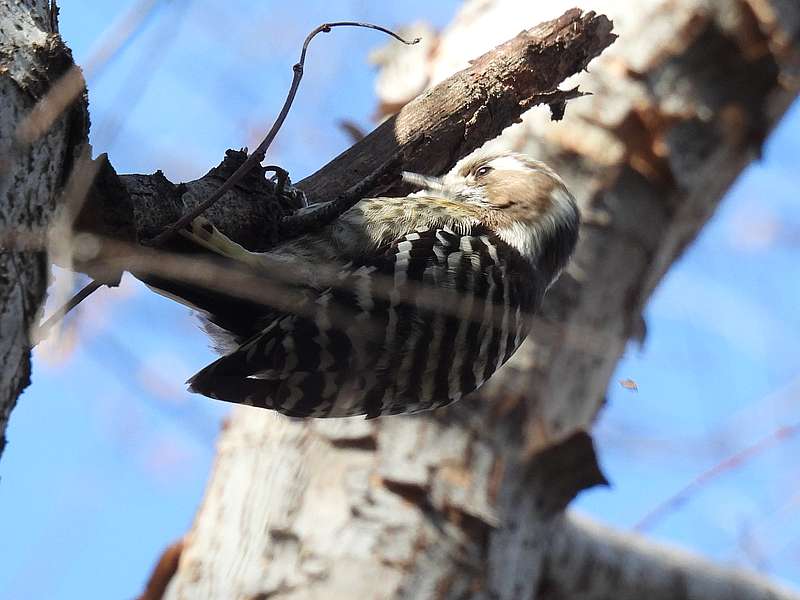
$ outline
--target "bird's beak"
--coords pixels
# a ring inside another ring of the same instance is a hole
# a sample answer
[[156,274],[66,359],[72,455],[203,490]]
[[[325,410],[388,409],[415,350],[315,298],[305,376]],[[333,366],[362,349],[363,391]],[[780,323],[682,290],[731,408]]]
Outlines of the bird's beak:
[[414,185],[429,191],[436,192],[443,195],[446,195],[446,189],[442,178],[423,175],[406,171],[402,171],[402,178],[404,182]]

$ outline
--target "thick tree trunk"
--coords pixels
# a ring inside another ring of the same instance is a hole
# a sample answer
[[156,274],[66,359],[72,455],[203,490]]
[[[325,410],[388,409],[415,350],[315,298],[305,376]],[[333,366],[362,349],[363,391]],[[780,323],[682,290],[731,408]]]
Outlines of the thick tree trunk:
[[[663,573],[674,577],[676,598],[797,598],[766,584],[720,571],[671,570],[672,554],[623,548],[607,534],[565,522],[562,509],[580,487],[599,481],[582,429],[590,428],[603,400],[608,380],[628,338],[643,335],[641,309],[656,284],[713,212],[724,191],[749,161],[797,92],[796,66],[800,52],[800,4],[778,0],[607,0],[592,6],[614,17],[620,41],[575,82],[595,95],[569,103],[565,120],[555,125],[544,112],[532,111],[521,124],[505,132],[497,144],[532,154],[554,165],[579,199],[585,218],[580,247],[570,269],[549,294],[543,317],[523,349],[477,396],[434,414],[367,421],[297,422],[248,408],[238,408],[220,437],[218,455],[206,495],[165,596],[169,598],[490,598],[494,599],[664,597]],[[471,1],[440,39],[427,68],[435,83],[480,52],[565,7],[549,2]],[[619,597],[598,580],[633,556],[642,561],[634,596],[628,579],[618,580]],[[571,580],[572,549],[593,548],[604,568],[582,570],[582,581]],[[597,549],[606,543],[620,551],[604,553]],[[705,584],[718,575],[725,580],[715,587]]]
[[[50,222],[56,205],[56,199],[70,173],[73,162],[87,148],[88,118],[86,95],[79,92],[66,111],[49,114],[40,101],[62,75],[69,72],[80,90],[84,89],[79,72],[73,69],[71,53],[58,36],[56,4],[41,0],[0,0],[0,143],[0,232],[43,231]],[[18,251],[2,248],[0,252],[0,455],[5,445],[5,432],[9,416],[21,391],[28,385],[30,376],[30,351],[29,332],[44,298],[48,276],[47,258],[43,252]]]

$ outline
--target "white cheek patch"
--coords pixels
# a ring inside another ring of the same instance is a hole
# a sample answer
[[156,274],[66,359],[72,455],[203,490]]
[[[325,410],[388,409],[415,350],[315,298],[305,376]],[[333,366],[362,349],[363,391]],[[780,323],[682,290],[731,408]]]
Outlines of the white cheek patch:
[[497,235],[507,243],[518,250],[524,256],[530,258],[536,258],[540,252],[543,241],[558,231],[561,226],[573,224],[577,225],[577,209],[573,199],[567,190],[559,185],[555,187],[551,193],[551,204],[548,210],[538,218],[535,223],[529,222],[517,221],[497,230]]
[[510,225],[497,230],[498,237],[522,254],[523,257],[528,258],[534,257],[538,254],[540,242],[539,232],[535,226],[527,225],[520,222],[515,222]]

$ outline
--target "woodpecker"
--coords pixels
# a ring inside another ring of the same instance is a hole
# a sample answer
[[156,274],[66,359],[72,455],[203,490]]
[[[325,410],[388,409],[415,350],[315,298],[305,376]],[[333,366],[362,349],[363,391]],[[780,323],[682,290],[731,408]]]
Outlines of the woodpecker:
[[[165,291],[201,311],[206,329],[223,355],[188,380],[190,390],[217,399],[271,409],[293,417],[377,416],[418,412],[448,405],[482,385],[520,347],[545,294],[567,264],[577,242],[580,217],[575,201],[558,175],[546,165],[521,154],[477,152],[461,160],[442,178],[403,172],[404,180],[422,189],[405,197],[365,198],[324,228],[298,237],[264,253],[251,252],[232,241],[203,219],[197,219],[184,235],[191,243],[274,278],[276,269],[292,274],[290,286],[299,298],[290,310],[269,307],[270,299],[257,306],[241,301],[224,302],[196,290],[174,288]],[[319,210],[319,204],[302,210]]]

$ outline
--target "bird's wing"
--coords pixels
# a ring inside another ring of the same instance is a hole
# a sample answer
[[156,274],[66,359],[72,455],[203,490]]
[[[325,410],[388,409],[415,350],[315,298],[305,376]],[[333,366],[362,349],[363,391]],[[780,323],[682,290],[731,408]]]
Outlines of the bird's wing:
[[[400,237],[376,253],[345,266],[336,285],[320,291],[311,291],[295,314],[282,313],[271,320],[261,332],[199,372],[189,382],[192,390],[219,399],[271,408],[296,416],[343,416],[353,414],[383,414],[387,395],[407,396],[407,389],[397,389],[391,374],[406,373],[407,388],[423,385],[419,378],[426,365],[414,363],[413,349],[438,335],[439,352],[430,359],[452,360],[459,331],[477,340],[485,309],[478,306],[469,309],[459,308],[459,297],[478,295],[497,301],[488,294],[502,295],[501,273],[491,270],[497,263],[496,246],[477,230],[463,236],[446,229],[422,228]],[[470,367],[470,381],[459,387],[474,387],[482,382],[485,374]],[[481,348],[465,348],[464,364],[471,365]],[[478,317],[464,331],[459,328],[460,321],[471,316]],[[351,399],[339,397],[344,389],[351,389]],[[448,381],[435,383],[447,393]],[[434,328],[434,316],[444,315]],[[451,367],[443,364],[439,370],[442,374]],[[474,311],[474,315],[460,314],[465,310]]]

